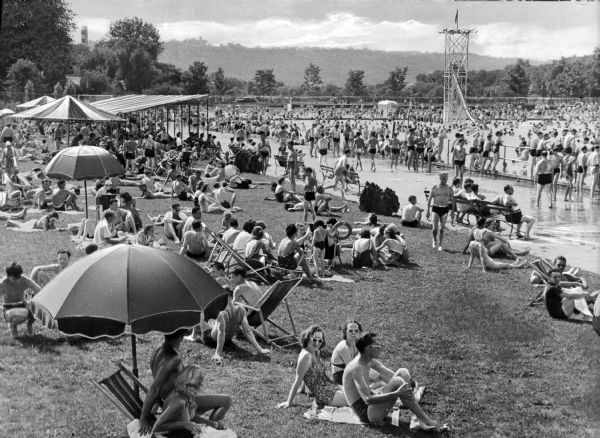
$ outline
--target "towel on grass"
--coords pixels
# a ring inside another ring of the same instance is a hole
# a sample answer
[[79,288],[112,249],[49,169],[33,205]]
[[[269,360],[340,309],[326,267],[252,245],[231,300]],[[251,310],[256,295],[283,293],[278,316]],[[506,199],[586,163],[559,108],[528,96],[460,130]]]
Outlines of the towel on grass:
[[336,274],[330,277],[320,277],[321,282],[322,281],[332,281],[346,283],[354,283],[355,281],[349,278],[344,277]]
[[[58,211],[56,212],[60,214],[59,215],[65,214],[70,215],[85,214],[85,211],[78,211],[71,210],[67,211]],[[35,208],[31,208],[26,211],[30,214],[47,214],[49,210],[42,210]]]
[[[202,432],[199,436],[198,434],[194,435],[195,438],[237,438],[237,435],[233,431],[229,429],[223,430],[218,430],[213,428],[209,426],[202,426]],[[134,418],[127,426],[127,431],[130,438],[150,438],[150,434],[144,435],[139,435],[139,420]],[[154,434],[157,438],[161,436],[159,433],[158,435]]]

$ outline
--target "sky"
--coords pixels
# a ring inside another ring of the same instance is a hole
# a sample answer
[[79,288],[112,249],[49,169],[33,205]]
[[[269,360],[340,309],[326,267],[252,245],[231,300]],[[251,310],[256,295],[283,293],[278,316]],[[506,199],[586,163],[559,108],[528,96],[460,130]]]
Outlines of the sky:
[[[438,33],[445,28],[454,28],[457,9],[460,28],[474,29],[470,42],[470,52],[499,57],[519,57],[532,60],[547,61],[565,56],[590,54],[600,43],[600,2],[539,2],[483,1],[411,0],[144,0],[69,0],[78,26],[87,26],[90,40],[98,40],[106,34],[112,21],[122,18],[137,16],[156,25],[164,41],[201,38],[214,45],[234,43],[250,47],[312,47],[367,48],[376,50],[401,51],[444,52],[444,38]],[[79,42],[79,32],[74,39]]]

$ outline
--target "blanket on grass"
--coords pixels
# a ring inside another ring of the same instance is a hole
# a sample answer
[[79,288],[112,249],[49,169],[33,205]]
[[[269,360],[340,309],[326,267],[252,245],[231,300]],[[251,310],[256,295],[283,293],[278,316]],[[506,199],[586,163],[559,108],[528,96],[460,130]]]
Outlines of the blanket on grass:
[[[223,430],[218,430],[208,426],[202,426],[202,433],[194,435],[195,438],[237,438],[236,433],[229,429]],[[133,419],[127,426],[127,431],[130,438],[150,438],[150,434],[145,435],[141,435],[138,433],[139,427],[139,420]],[[158,434],[154,434],[158,438],[163,435]]]

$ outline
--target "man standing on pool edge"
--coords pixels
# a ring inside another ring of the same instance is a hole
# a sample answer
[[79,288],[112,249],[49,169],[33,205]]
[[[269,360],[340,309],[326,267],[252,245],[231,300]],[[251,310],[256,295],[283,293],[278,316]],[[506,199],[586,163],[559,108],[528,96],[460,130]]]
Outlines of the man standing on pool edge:
[[[448,213],[451,209],[451,220],[454,221],[456,205],[452,187],[447,185],[448,175],[447,171],[439,174],[440,183],[432,187],[428,201],[426,216],[429,221],[432,209],[433,213],[432,242],[432,248],[438,247],[438,251],[442,251],[442,244],[444,231]],[[439,228],[439,241],[437,238]],[[430,206],[433,202],[433,207]]]

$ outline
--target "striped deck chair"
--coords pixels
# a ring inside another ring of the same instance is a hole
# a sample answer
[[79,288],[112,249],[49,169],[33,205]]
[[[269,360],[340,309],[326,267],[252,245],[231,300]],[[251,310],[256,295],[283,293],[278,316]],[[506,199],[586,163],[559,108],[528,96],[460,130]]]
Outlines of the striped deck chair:
[[[298,344],[299,340],[295,326],[293,321],[293,317],[287,299],[295,289],[301,281],[301,277],[287,280],[279,280],[266,290],[255,306],[244,305],[248,311],[247,320],[255,335],[277,348],[284,348]],[[271,316],[282,303],[285,305],[291,328],[287,329],[272,320]],[[267,324],[278,330],[279,334],[274,337],[269,335]],[[282,340],[284,344],[277,343]],[[260,327],[262,331],[257,330]]]
[[143,402],[140,397],[138,388],[147,393],[148,389],[140,382],[138,378],[121,363],[118,363],[119,370],[98,382],[91,380],[92,385],[102,392],[128,420],[139,419],[142,411]]
[[240,267],[246,269],[250,277],[264,284],[270,284],[270,283],[261,272],[266,268],[264,267],[252,266],[236,251],[232,247],[226,243],[215,233],[207,229],[207,233],[214,239],[215,243],[208,260],[209,265],[217,261],[223,263],[227,274],[236,267]]

